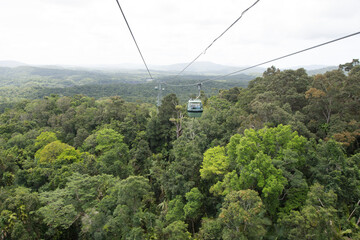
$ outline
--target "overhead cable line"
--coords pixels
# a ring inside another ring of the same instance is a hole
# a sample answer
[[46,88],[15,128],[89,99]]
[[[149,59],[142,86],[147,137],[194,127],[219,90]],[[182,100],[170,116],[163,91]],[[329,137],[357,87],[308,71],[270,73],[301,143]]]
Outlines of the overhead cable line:
[[201,55],[205,54],[208,49],[220,38],[232,27],[241,19],[243,15],[260,1],[261,0],[258,0],[251,5],[251,6],[244,10],[238,18],[224,31],[208,45],[198,56],[182,69],[174,78],[175,78],[181,74],[182,73],[196,61]]
[[360,34],[360,32],[357,32],[350,34],[333,40],[320,44],[301,50],[292,53],[279,57],[248,67],[232,72],[228,74],[213,78],[202,81],[197,83],[191,84],[177,85],[169,84],[165,82],[162,83],[165,84],[169,86],[179,87],[186,86],[194,86],[207,82],[216,80],[230,76],[234,74],[242,72],[259,66],[276,61],[285,58],[301,53],[307,51],[326,45],[332,43]]
[[145,60],[139,47],[132,31],[128,22],[122,9],[118,0],[116,0],[117,3],[120,10],[125,21],[130,32],[134,42],[136,46],[141,57],[144,64],[151,79],[153,79],[153,78],[147,65]]

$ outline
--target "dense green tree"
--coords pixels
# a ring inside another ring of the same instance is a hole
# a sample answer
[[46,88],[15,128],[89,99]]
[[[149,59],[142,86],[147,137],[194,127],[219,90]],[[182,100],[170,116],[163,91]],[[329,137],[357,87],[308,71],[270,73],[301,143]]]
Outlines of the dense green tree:
[[185,219],[184,208],[184,204],[182,198],[183,197],[179,195],[170,201],[169,202],[165,218],[168,223],[171,223],[175,221],[184,221]]
[[172,223],[163,230],[165,237],[165,239],[174,240],[187,240],[191,239],[191,235],[187,230],[187,224],[181,221],[176,221]]
[[186,217],[191,220],[193,234],[195,234],[195,222],[201,215],[202,214],[201,209],[203,204],[202,204],[204,196],[203,195],[199,190],[198,188],[192,188],[190,192],[186,193],[185,195],[187,202],[184,207],[185,218]]
[[111,119],[123,121],[125,119],[126,115],[126,107],[125,102],[121,97],[117,96],[114,96],[100,101],[102,113],[103,122],[104,121],[109,123]]
[[338,220],[335,207],[336,199],[336,194],[331,190],[328,192],[324,191],[324,187],[319,184],[314,184],[309,191],[305,206],[299,211],[293,211],[288,215],[283,216],[280,222],[284,229],[284,235],[285,239],[341,239],[337,228],[338,226]]
[[155,225],[155,217],[153,213],[148,210],[147,206],[151,205],[152,199],[152,194],[148,180],[143,177],[137,176],[130,176],[130,177],[119,182],[110,189],[111,193],[104,195],[104,197],[97,206],[96,204],[94,211],[90,212],[86,217],[90,219],[83,219],[86,224],[82,230],[86,236],[101,236],[106,239],[112,239],[116,238],[125,239],[142,239],[151,234]]
[[40,203],[38,193],[34,192],[27,188],[21,187],[17,187],[12,189],[0,189],[0,230],[1,228],[0,237],[3,239],[38,239],[44,236],[41,220],[33,213],[41,206]]
[[170,199],[174,196],[179,195],[183,196],[199,183],[200,179],[199,172],[200,166],[202,159],[202,155],[203,143],[201,137],[203,135],[196,135],[195,131],[190,130],[188,131],[190,132],[184,131],[183,135],[173,142],[174,147],[171,152],[171,157],[173,157],[173,161],[169,163],[168,167],[162,176],[162,185],[166,193]]
[[[340,144],[330,139],[328,142],[322,142],[318,144],[312,153],[314,160],[312,167],[312,171],[313,181],[318,182],[324,186],[326,190],[333,190],[336,194],[338,198],[338,204],[337,208],[340,208],[343,204],[346,206],[354,205],[360,198],[360,174],[359,170],[360,160],[355,154],[352,158],[347,158]],[[349,195],[350,191],[352,195]]]
[[42,188],[44,190],[53,190],[60,186],[60,187],[64,187],[67,181],[67,177],[71,176],[74,171],[78,171],[74,165],[81,165],[84,156],[80,151],[69,145],[56,140],[39,149],[35,154],[35,159],[28,159],[24,161],[23,169],[19,170],[17,177],[17,183],[36,189]]
[[238,191],[234,191],[228,194],[225,198],[219,217],[220,220],[224,225],[222,236],[223,240],[230,239],[260,239],[264,237],[266,233],[266,225],[270,225],[270,221],[264,217],[265,211],[264,207],[261,200],[256,191],[250,190],[242,190]]
[[348,63],[342,64],[339,65],[339,69],[341,69],[347,72],[351,71],[352,69],[353,68],[358,65],[359,65],[359,59],[353,59],[352,62]]
[[343,114],[341,116],[337,116],[336,120],[331,129],[334,134],[333,137],[338,141],[342,143],[344,147],[346,147],[349,153],[353,153],[360,146],[359,142],[360,130],[360,110],[359,106],[360,92],[359,79],[360,81],[360,66],[358,64],[352,68],[348,74],[344,87],[344,93],[342,96],[341,102]]
[[217,176],[222,176],[229,171],[230,165],[228,159],[225,154],[225,148],[223,147],[218,146],[208,149],[204,154],[204,156],[201,168],[200,170],[201,178],[208,180],[212,180],[212,179],[216,181],[218,180]]
[[[231,112],[235,110],[233,109],[230,110],[231,105],[232,104],[225,99],[220,98],[216,96],[213,96],[208,99],[206,107],[206,111],[202,114],[201,121],[199,125],[200,130],[205,136],[205,142],[207,146],[211,146],[222,145],[226,143],[224,140],[225,136],[227,137],[227,130],[224,126],[230,111]],[[230,135],[234,134],[232,131]]]
[[232,103],[234,103],[238,102],[240,93],[244,90],[244,89],[237,87],[235,87],[228,90],[221,90],[219,93],[219,97],[223,98]]
[[316,75],[310,88],[306,93],[306,97],[309,101],[309,104],[306,108],[307,114],[310,118],[309,127],[313,131],[319,132],[319,136],[326,137],[330,132],[331,127],[334,123],[332,121],[336,115],[342,116],[345,110],[342,106],[342,96],[345,92],[344,91],[344,86],[347,78],[343,72],[338,70],[335,70],[324,74]]
[[50,143],[58,140],[56,136],[56,133],[52,132],[41,132],[39,136],[36,139],[35,143],[35,147],[39,149],[43,148],[48,144]]
[[[47,234],[54,238],[60,238],[69,237],[73,234],[77,234],[76,232],[80,232],[80,227],[81,219],[89,209],[94,208],[107,194],[110,188],[116,183],[116,179],[109,175],[99,175],[92,177],[87,175],[73,174],[63,189],[57,189],[53,191],[40,193],[40,199],[44,206],[37,210],[37,213],[44,218],[44,223],[48,226],[49,230]],[[67,229],[71,229],[75,232],[67,231]]]
[[[203,179],[218,179],[217,183],[209,189],[216,194],[226,195],[230,192],[249,188],[259,191],[267,209],[272,216],[276,215],[277,209],[281,206],[280,197],[284,191],[288,194],[290,189],[296,189],[293,193],[301,194],[297,196],[298,200],[297,205],[295,202],[286,204],[287,197],[285,197],[285,204],[286,208],[295,208],[300,206],[305,199],[307,191],[307,186],[303,178],[301,171],[305,162],[306,144],[306,139],[291,130],[291,126],[284,126],[280,125],[275,128],[265,128],[258,131],[252,130],[246,130],[244,136],[238,135],[234,135],[227,146],[227,155],[219,148],[209,149],[204,155],[204,163],[200,171]],[[212,164],[207,163],[212,162]]]
[[132,172],[132,168],[129,163],[129,150],[127,145],[123,141],[123,136],[119,133],[112,129],[105,128],[97,131],[86,139],[82,147],[83,149],[88,151],[98,156],[98,162],[97,167],[101,173],[112,174],[115,176],[119,176],[122,178],[126,178]]
[[148,144],[148,142],[142,139],[137,143],[135,149],[134,147],[132,152],[133,158],[131,162],[134,170],[136,174],[139,174],[144,175],[149,174],[149,170],[151,166],[151,162],[150,158],[152,154],[152,153]]
[[[70,150],[74,150],[74,153],[77,153],[75,149],[71,146],[67,144],[63,143],[58,140],[48,144],[43,148],[36,152],[35,156],[39,163],[40,164],[50,164],[55,162],[60,155],[68,154]],[[67,151],[67,153],[63,152]]]
[[154,108],[153,107],[145,104],[138,105],[132,104],[128,104],[128,114],[125,118],[124,121],[120,122],[119,127],[120,132],[124,137],[124,141],[128,146],[132,146],[137,144],[139,136],[139,133],[141,136],[142,134],[141,139],[146,139],[144,135],[145,135],[146,128],[148,121],[150,117],[150,109]]
[[26,160],[28,154],[27,153],[24,149],[19,148],[16,146],[6,149],[0,148],[0,186],[11,186],[15,181],[15,174],[17,173],[18,169],[19,171]]
[[273,66],[269,68],[264,72],[262,77],[257,78],[253,80],[249,83],[249,88],[250,92],[254,94],[253,98],[257,97],[257,95],[262,94],[269,92],[273,92],[276,97],[271,99],[271,102],[278,101],[278,106],[283,106],[286,102],[290,105],[292,113],[301,110],[306,104],[305,96],[304,95],[310,82],[310,78],[304,69],[293,70],[289,70],[281,71]]
[[152,117],[149,122],[147,128],[147,138],[149,142],[150,149],[154,152],[161,152],[163,149],[168,150],[171,148],[171,143],[176,137],[176,133],[174,124],[169,119],[176,118],[177,114],[176,106],[180,104],[175,94],[169,94],[162,99],[162,103],[158,110],[158,114]]
[[202,218],[201,227],[197,235],[197,238],[205,240],[212,240],[221,239],[223,226],[223,221],[222,223],[221,219]]

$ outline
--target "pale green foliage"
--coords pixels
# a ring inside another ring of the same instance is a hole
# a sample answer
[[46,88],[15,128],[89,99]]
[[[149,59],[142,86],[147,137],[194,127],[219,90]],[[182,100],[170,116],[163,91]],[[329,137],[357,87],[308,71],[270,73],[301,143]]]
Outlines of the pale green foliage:
[[110,128],[103,128],[86,138],[82,147],[85,150],[90,152],[91,153],[96,153],[97,155],[101,155],[101,154],[110,150],[117,146],[124,144],[123,141],[124,138],[121,134]]
[[230,142],[228,144],[226,148],[227,150],[227,155],[229,159],[230,166],[233,167],[234,164],[236,164],[237,154],[237,147],[239,144],[243,136],[239,134],[235,134],[230,138]]
[[[264,128],[257,131],[251,129],[247,129],[244,134],[244,137],[240,139],[239,143],[236,148],[237,162],[240,163],[245,164],[252,160],[259,151],[262,151],[266,154],[273,158],[282,159],[284,156],[284,151],[289,149],[298,153],[304,153],[304,146],[306,142],[305,138],[300,136],[295,132],[291,131],[291,126],[287,125],[287,126],[280,125],[274,128]],[[303,157],[298,160],[300,161],[303,160]]]
[[60,164],[69,164],[74,163],[80,161],[81,157],[81,155],[80,151],[75,149],[76,148],[70,147],[72,148],[67,148],[57,157],[56,162]]
[[36,138],[35,145],[36,148],[42,148],[48,144],[57,140],[58,140],[55,133],[53,132],[41,132],[41,134]]
[[[293,171],[295,168],[303,165],[305,160],[305,147],[306,139],[300,136],[295,132],[292,131],[290,126],[279,125],[277,128],[264,128],[257,131],[250,129],[245,130],[244,135],[234,135],[227,146],[228,152],[228,156],[224,156],[224,152],[221,150],[218,159],[223,159],[228,165],[228,170],[223,172],[224,178],[218,175],[219,181],[209,189],[211,192],[217,195],[226,195],[230,192],[245,189],[253,189],[259,191],[266,205],[267,210],[274,215],[279,205],[279,197],[289,182],[286,177],[292,179],[293,174],[287,171]],[[209,165],[204,163],[201,171],[205,172],[204,168]],[[207,174],[201,176],[205,178]],[[211,151],[215,151],[214,147]],[[221,149],[219,146],[217,150]]]
[[204,157],[200,171],[201,178],[206,179],[210,179],[215,177],[218,175],[222,175],[227,172],[227,171],[229,167],[229,163],[227,158],[225,154],[225,149],[224,147],[216,146],[218,147],[211,148],[207,150],[204,154]]
[[96,149],[95,147],[96,152],[104,152],[114,147],[114,145],[121,144],[119,143],[123,143],[123,136],[115,131],[111,129],[103,129],[96,132],[96,140],[97,144]]
[[262,191],[262,196],[266,204],[269,211],[274,215],[279,203],[278,196],[280,195],[284,188],[287,183],[286,177],[283,177],[281,169],[276,169],[272,163],[271,158],[260,151],[255,157],[255,159],[245,166],[243,170],[240,175],[240,182],[244,190],[248,188],[253,189],[258,189]]
[[66,150],[73,150],[75,149],[71,146],[67,144],[63,143],[58,140],[48,144],[43,148],[37,151],[35,155],[35,156],[39,161],[39,163],[44,163],[42,164],[50,163],[54,163],[58,156],[59,156]]
[[235,170],[234,171],[227,173],[224,178],[223,181],[218,181],[217,183],[210,187],[210,192],[215,194],[216,195],[226,195],[230,192],[232,191],[236,191],[241,189],[241,183],[238,175]]

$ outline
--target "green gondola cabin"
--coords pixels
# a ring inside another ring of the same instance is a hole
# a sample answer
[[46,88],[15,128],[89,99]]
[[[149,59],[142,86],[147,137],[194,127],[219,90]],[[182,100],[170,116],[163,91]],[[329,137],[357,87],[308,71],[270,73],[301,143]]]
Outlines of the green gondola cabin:
[[188,102],[187,108],[188,116],[191,117],[201,117],[203,111],[203,107],[202,103],[200,99],[190,99]]

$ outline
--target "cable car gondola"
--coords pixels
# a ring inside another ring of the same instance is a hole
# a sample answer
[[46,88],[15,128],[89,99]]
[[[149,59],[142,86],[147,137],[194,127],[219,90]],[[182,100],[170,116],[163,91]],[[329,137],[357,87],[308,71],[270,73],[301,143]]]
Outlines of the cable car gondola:
[[188,116],[196,118],[197,117],[201,117],[203,111],[203,107],[202,103],[200,99],[190,99],[188,102],[187,108]]
[[197,117],[201,117],[203,110],[203,106],[201,100],[199,99],[201,91],[201,84],[202,83],[198,84],[199,95],[198,96],[196,99],[190,99],[188,102],[187,108],[188,116],[196,118]]

